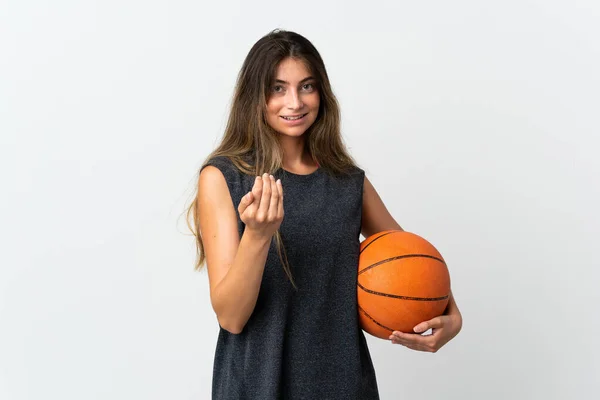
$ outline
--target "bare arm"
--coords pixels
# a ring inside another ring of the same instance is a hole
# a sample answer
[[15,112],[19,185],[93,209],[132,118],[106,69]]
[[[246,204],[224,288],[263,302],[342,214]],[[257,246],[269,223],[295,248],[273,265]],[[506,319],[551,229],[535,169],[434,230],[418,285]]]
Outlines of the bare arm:
[[[458,334],[462,327],[462,317],[451,290],[449,300],[443,316],[434,318],[430,321],[425,321],[416,326],[416,332],[422,333],[431,328],[435,330],[445,326],[447,328],[439,331],[444,333],[429,337],[421,337],[420,335],[397,333],[394,343],[401,343],[412,349],[426,351],[436,351],[448,341]],[[390,214],[375,189],[365,176],[363,195],[363,206],[362,213],[363,219],[361,231],[365,238],[380,231],[395,229],[402,230],[400,226]]]
[[387,230],[403,230],[389,212],[375,189],[367,178],[365,176],[363,190],[362,222],[361,233],[366,238],[373,234]]
[[[234,334],[240,334],[255,308],[274,227],[273,222],[268,226],[267,215],[260,214],[260,204],[267,211],[278,195],[277,186],[269,177],[254,185],[253,192],[244,196],[238,210],[253,212],[251,226],[247,225],[240,240],[237,225],[237,217],[224,176],[216,167],[208,166],[201,171],[198,184],[199,195],[198,200],[200,227],[205,251],[209,279],[211,303],[221,327]],[[265,218],[256,225],[255,218]],[[255,229],[266,226],[270,229]]]

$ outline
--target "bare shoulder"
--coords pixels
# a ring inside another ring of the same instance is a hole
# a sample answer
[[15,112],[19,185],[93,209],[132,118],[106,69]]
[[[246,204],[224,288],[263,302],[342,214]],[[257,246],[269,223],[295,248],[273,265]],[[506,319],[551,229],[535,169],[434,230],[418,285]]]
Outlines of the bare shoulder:
[[[224,174],[216,167],[212,165],[206,165],[199,174],[198,183],[199,194],[206,195],[213,191],[212,189],[227,189],[227,193],[228,191],[227,185]],[[200,189],[205,189],[201,193]]]
[[198,197],[197,202],[199,221],[199,226],[206,256],[206,262],[211,290],[222,280],[233,260],[239,244],[239,237],[237,216],[224,175],[217,167],[210,165],[203,168],[199,175],[198,184]]

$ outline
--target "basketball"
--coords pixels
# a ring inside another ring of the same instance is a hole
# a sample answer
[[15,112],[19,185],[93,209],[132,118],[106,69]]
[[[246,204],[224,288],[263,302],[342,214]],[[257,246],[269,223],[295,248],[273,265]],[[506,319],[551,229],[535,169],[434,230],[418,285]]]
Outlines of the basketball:
[[387,340],[394,330],[414,334],[413,328],[418,324],[443,314],[448,302],[450,291],[450,276],[445,262],[438,250],[425,239],[413,233],[397,230],[388,230],[369,236],[360,245],[357,287],[359,322],[362,329],[373,336]]

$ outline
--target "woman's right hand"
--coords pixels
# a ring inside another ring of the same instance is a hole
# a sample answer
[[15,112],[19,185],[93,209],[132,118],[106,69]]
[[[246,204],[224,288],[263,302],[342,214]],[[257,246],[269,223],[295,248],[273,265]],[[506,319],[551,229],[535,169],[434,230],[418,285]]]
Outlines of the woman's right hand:
[[262,177],[256,177],[252,191],[247,193],[241,200],[238,209],[241,221],[246,225],[246,229],[260,236],[270,239],[279,228],[284,217],[283,200],[283,189],[280,179],[276,182],[273,176],[265,173]]

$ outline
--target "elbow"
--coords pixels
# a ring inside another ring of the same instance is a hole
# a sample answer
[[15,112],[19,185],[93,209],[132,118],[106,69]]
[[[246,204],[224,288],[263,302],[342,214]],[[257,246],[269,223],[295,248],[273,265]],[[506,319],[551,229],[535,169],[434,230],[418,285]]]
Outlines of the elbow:
[[234,335],[238,335],[242,333],[243,329],[243,327],[238,325],[239,326],[232,325],[226,326],[220,325],[223,329],[230,333]]
[[234,321],[229,321],[222,318],[218,318],[218,321],[221,328],[232,334],[236,335],[240,334],[243,330],[245,325]]
[[239,309],[233,310],[230,308],[232,307],[217,300],[219,297],[215,293],[211,293],[211,303],[220,327],[230,333],[236,335],[242,332],[247,322],[247,318],[244,319],[243,314],[241,314]]

